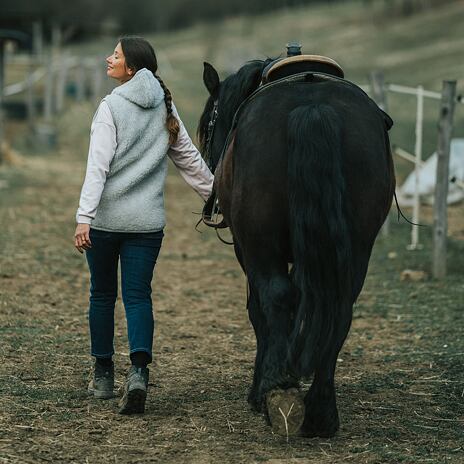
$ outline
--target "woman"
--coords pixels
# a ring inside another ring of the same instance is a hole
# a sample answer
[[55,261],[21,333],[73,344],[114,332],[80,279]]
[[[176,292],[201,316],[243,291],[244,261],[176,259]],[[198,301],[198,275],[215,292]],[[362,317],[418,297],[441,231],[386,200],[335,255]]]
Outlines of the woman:
[[113,354],[114,310],[117,293],[117,268],[120,260],[122,294],[127,320],[131,365],[126,379],[120,404],[120,414],[144,413],[149,371],[147,366],[152,360],[152,345],[154,325],[151,296],[151,282],[154,268],[162,242],[165,219],[163,195],[167,166],[167,154],[179,169],[183,178],[206,200],[211,193],[213,177],[191,140],[174,107],[170,92],[157,74],[157,60],[153,48],[145,39],[137,37],[124,37],[118,43],[112,55],[107,58],[107,75],[122,84],[102,100],[92,122],[87,169],[76,217],[75,246],[82,254],[85,250],[91,276],[89,318],[91,353],[95,358],[94,370],[88,389],[96,398],[109,398],[113,396],[114,376]]

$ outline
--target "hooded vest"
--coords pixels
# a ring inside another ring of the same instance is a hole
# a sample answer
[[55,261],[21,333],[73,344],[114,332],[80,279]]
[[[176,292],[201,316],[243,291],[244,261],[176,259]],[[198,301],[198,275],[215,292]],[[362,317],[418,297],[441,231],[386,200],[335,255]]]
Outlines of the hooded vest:
[[111,94],[104,98],[110,108],[116,129],[117,148],[111,163],[102,194],[92,225],[95,229],[118,232],[155,232],[163,229],[165,225],[164,196],[164,187],[167,170],[167,152],[169,148],[169,135],[166,125],[167,113],[164,100],[164,93],[158,81],[149,70],[144,68],[138,71],[132,79],[114,89]]

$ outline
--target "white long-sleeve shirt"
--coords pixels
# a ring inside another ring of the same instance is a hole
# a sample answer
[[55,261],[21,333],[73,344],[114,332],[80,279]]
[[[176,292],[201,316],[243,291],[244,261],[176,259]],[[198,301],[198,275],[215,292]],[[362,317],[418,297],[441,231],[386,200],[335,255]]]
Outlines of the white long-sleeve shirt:
[[[111,111],[106,101],[102,101],[92,121],[90,141],[86,174],[80,197],[79,205],[76,215],[76,222],[90,224],[96,213],[104,187],[107,175],[117,147],[116,129]],[[191,139],[174,106],[173,111],[179,122],[180,128],[177,140],[169,149],[167,154],[176,166],[184,180],[206,201],[211,193],[214,177],[207,166]]]

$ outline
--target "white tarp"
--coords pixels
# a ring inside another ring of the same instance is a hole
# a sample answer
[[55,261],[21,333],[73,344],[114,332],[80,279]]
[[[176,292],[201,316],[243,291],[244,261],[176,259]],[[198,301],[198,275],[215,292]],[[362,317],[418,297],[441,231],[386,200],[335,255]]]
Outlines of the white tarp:
[[[456,138],[451,141],[450,155],[449,178],[450,179],[447,203],[451,204],[464,200],[464,190],[462,187],[464,184],[464,138]],[[419,191],[422,203],[433,204],[434,194],[436,180],[437,152],[430,156],[420,169],[419,178]],[[401,187],[397,191],[397,195],[400,206],[412,206],[415,188],[416,177],[414,169],[409,175]]]

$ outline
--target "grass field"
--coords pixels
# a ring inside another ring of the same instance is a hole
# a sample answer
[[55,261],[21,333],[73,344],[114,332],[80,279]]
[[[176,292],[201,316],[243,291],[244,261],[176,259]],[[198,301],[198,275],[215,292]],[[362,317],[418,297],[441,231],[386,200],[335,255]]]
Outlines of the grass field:
[[[464,463],[464,324],[464,205],[450,208],[449,276],[441,283],[430,278],[431,227],[421,229],[423,250],[406,252],[410,228],[393,220],[390,237],[377,240],[364,290],[356,304],[353,325],[337,366],[337,395],[342,427],[334,439],[286,439],[272,435],[262,416],[250,413],[245,398],[251,381],[255,343],[245,308],[245,281],[230,248],[220,244],[210,230],[194,231],[201,202],[174,172],[169,173],[166,191],[168,226],[153,285],[156,320],[155,355],[146,414],[142,417],[124,417],[117,415],[117,400],[97,401],[85,395],[89,369],[87,315],[88,273],[84,258],[73,249],[74,214],[83,177],[93,104],[73,104],[56,120],[60,145],[54,153],[38,153],[26,140],[24,127],[16,123],[7,127],[14,147],[22,152],[17,165],[0,165],[0,463],[127,463],[144,462],[177,463],[360,463]],[[359,8],[361,3],[348,3],[336,6],[280,12],[253,19],[238,17],[214,26],[199,25],[185,31],[150,37],[159,51],[161,73],[173,91],[180,113],[193,133],[206,94],[201,85],[202,61],[207,58],[225,74],[247,59],[278,54],[288,40],[297,37],[308,51],[330,55],[345,67],[349,78],[363,84],[370,69],[383,67],[389,82],[440,90],[441,79],[462,77],[464,38],[459,28],[464,19],[463,2],[402,20]],[[396,122],[392,140],[412,151],[415,110],[407,97],[391,97],[391,112]],[[123,306],[118,298],[116,324],[116,375],[120,383],[128,366]],[[425,154],[433,150],[437,110],[431,102],[427,107]],[[103,54],[115,44],[113,39],[79,45],[72,53]],[[415,282],[400,279],[404,269],[425,271],[425,279]],[[460,106],[456,135],[462,135],[464,107]],[[424,208],[424,222],[431,222],[431,209]],[[399,163],[396,167],[402,177],[409,166]]]
[[[168,227],[154,282],[154,297],[157,322],[155,352],[147,411],[144,417],[118,417],[116,400],[99,401],[86,397],[86,384],[91,361],[88,355],[87,310],[88,275],[84,258],[72,248],[73,218],[84,168],[85,128],[75,131],[56,154],[26,159],[23,165],[0,170],[2,189],[0,199],[0,306],[2,411],[0,415],[0,463],[69,462],[174,462],[369,463],[463,463],[464,380],[463,357],[464,243],[453,239],[449,245],[449,276],[443,283],[428,279],[416,283],[399,280],[405,267],[430,272],[430,230],[424,234],[424,250],[413,253],[404,252],[409,228],[404,224],[394,225],[390,239],[378,239],[365,287],[357,303],[352,331],[340,355],[337,376],[338,396],[342,425],[335,439],[293,439],[287,444],[283,438],[272,435],[263,418],[247,410],[246,391],[251,380],[255,341],[245,310],[245,282],[230,248],[220,244],[209,230],[200,234],[193,230],[201,203],[177,175],[169,175],[167,187]],[[116,349],[117,378],[120,382],[128,365],[123,308],[117,300]],[[69,112],[61,124],[91,116],[91,105],[79,105]]]

